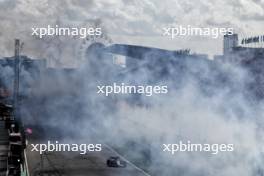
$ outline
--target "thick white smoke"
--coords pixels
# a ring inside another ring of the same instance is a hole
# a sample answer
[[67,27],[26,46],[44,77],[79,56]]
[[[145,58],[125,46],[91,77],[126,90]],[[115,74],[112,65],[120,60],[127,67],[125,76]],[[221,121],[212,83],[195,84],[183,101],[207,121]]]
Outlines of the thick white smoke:
[[[30,73],[22,71],[22,75],[30,82],[32,87],[29,99],[24,100],[22,107],[23,117],[26,125],[35,125],[43,127],[47,137],[61,136],[62,138],[72,136],[77,140],[90,135],[119,149],[121,153],[155,175],[167,176],[182,175],[186,176],[199,175],[225,176],[236,175],[248,176],[263,175],[263,121],[264,115],[263,100],[256,98],[247,85],[253,79],[244,68],[232,65],[218,65],[214,67],[209,66],[208,62],[198,61],[188,63],[184,70],[179,70],[171,64],[166,69],[171,75],[163,80],[156,80],[151,73],[158,73],[145,67],[132,73],[128,72],[121,78],[107,69],[107,65],[99,65],[93,68],[89,65],[89,60],[98,58],[91,55],[79,69],[47,69],[38,80],[32,81]],[[198,15],[192,2],[180,3],[165,1],[163,8],[171,7],[161,17],[157,11],[157,2],[144,1],[140,2],[115,1],[88,1],[90,2],[80,0],[74,4],[68,0],[63,3],[56,1],[23,1],[0,1],[1,32],[0,37],[0,55],[4,56],[13,55],[13,42],[14,36],[21,38],[25,43],[23,53],[31,56],[52,59],[53,65],[64,67],[68,65],[74,65],[77,58],[74,50],[77,42],[73,39],[63,38],[41,40],[30,37],[30,30],[32,26],[62,23],[66,24],[76,21],[80,25],[90,23],[86,19],[106,18],[106,23],[112,32],[120,28],[121,24],[128,20],[120,34],[146,34],[146,31],[140,31],[144,23],[152,24],[153,20],[162,21],[161,23],[154,23],[165,25],[173,23],[176,17],[174,5],[181,12],[192,12],[183,19],[187,21],[193,20],[193,16],[200,19],[202,13],[209,9],[213,11],[219,8],[208,1],[201,1],[198,10]],[[115,81],[120,82],[147,83],[153,81],[155,82],[169,85],[169,94],[165,96],[158,95],[148,98],[142,97],[143,105],[129,103],[121,96],[105,97],[96,93],[97,84],[109,84]],[[234,152],[221,152],[216,155],[205,153],[180,152],[173,155],[163,152],[162,143],[178,143],[179,140],[197,143],[234,143]],[[3,81],[8,83],[12,77],[12,68],[1,69],[1,75],[8,79]],[[211,23],[216,19],[222,23],[227,22],[218,19],[219,15],[212,16],[210,12],[202,22]],[[236,8],[235,2],[223,2],[218,1],[221,7],[226,9],[226,5],[232,4]],[[140,12],[143,22],[137,23],[135,17]],[[229,14],[226,19],[232,19],[233,8],[228,8]],[[238,3],[245,9],[247,3],[255,3],[246,1]],[[250,18],[254,17],[254,9],[249,8]],[[234,26],[240,26],[240,21],[236,18]],[[219,72],[224,75],[222,79],[217,79]],[[146,25],[145,29],[152,29],[153,25]],[[135,9],[134,5],[141,5],[141,8]],[[118,9],[122,7],[126,7],[125,12]],[[262,1],[257,8],[263,8]],[[99,10],[105,8],[106,14]],[[157,29],[151,31],[154,36]],[[159,64],[157,66],[155,71],[159,71]],[[152,38],[155,43],[160,43]],[[164,19],[170,19],[164,23]],[[21,91],[28,91],[22,88]],[[153,59],[150,57],[145,60]],[[57,129],[53,131],[48,129]],[[117,21],[113,21],[116,17]]]

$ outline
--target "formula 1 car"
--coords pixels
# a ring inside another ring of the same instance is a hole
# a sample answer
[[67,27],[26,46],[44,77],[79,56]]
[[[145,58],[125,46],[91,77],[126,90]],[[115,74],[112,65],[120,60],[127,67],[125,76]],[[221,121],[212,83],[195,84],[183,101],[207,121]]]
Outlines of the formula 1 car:
[[123,160],[119,157],[111,157],[107,159],[107,166],[110,167],[120,167],[125,168],[127,164],[125,163],[127,162]]

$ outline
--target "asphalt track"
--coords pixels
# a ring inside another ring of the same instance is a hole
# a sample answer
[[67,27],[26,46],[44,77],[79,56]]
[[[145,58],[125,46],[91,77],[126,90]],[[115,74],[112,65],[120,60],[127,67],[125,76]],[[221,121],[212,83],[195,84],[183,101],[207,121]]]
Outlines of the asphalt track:
[[[40,156],[39,152],[31,151],[32,147],[29,139],[29,142],[26,154],[30,173],[31,176],[40,175],[52,175],[87,176],[150,176],[150,175],[135,165],[131,162],[127,160],[110,147],[104,144],[103,143],[102,151],[98,152],[91,152],[84,155],[80,155],[79,153],[73,152],[50,152]],[[128,163],[126,168],[111,168],[106,166],[106,160],[111,156],[120,156],[124,160]],[[37,143],[35,141],[31,143]]]

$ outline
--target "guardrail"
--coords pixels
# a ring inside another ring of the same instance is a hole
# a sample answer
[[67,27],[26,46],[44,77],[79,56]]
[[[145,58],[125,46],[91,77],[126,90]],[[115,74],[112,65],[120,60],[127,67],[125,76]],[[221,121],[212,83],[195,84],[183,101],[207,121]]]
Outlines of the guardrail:
[[24,155],[24,163],[25,164],[21,165],[21,176],[30,176],[29,167],[28,169],[27,157],[25,149],[23,153]]

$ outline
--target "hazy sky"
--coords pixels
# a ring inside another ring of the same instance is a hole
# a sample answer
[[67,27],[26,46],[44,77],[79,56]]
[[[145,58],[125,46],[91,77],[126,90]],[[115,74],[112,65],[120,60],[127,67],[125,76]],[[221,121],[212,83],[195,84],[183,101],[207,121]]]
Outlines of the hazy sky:
[[[162,36],[162,28],[172,25],[189,25],[203,27],[233,27],[240,36],[247,36],[263,34],[264,8],[264,0],[161,0],[68,0],[60,0],[56,1],[52,0],[0,0],[0,31],[1,55],[9,55],[13,53],[12,47],[14,37],[19,37],[27,41],[31,41],[31,27],[41,25],[54,24],[58,21],[63,24],[79,24],[83,25],[87,24],[94,19],[100,19],[103,25],[107,30],[111,38],[117,43],[125,43],[152,46],[168,49],[172,49],[189,48],[195,52],[213,54],[218,54],[222,52],[222,38],[216,39],[205,37],[182,37],[171,40]],[[32,48],[27,43],[28,48]]]

